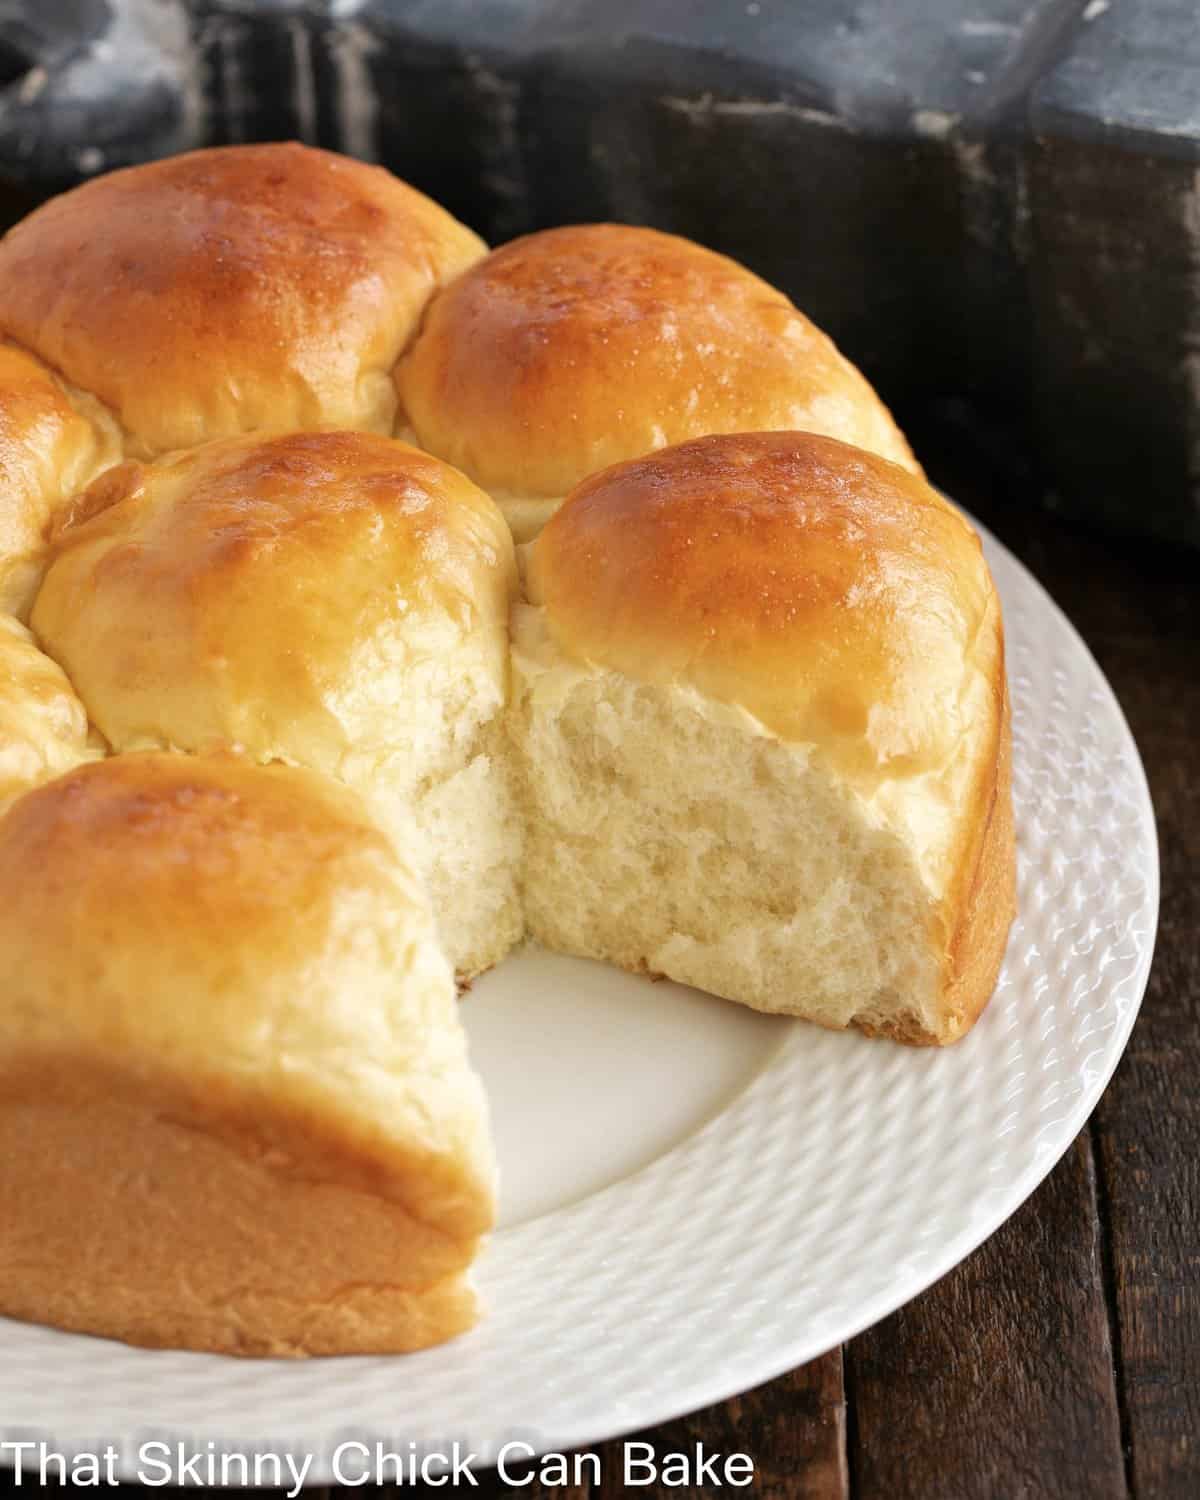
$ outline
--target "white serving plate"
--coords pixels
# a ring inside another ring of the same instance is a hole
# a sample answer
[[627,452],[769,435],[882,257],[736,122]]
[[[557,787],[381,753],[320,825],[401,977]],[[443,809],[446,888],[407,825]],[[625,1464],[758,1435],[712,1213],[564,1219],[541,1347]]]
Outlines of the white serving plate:
[[309,1456],[308,1482],[350,1478],[360,1451],[339,1444],[382,1441],[397,1452],[443,1454],[456,1441],[483,1466],[513,1439],[543,1453],[609,1438],[727,1397],[822,1353],[900,1306],[961,1260],[1022,1203],[1084,1125],[1125,1046],[1145,985],[1157,926],[1158,868],[1154,819],[1139,756],[1110,688],[1075,631],[1031,575],[990,537],[985,546],[1004,602],[1013,708],[1020,907],[996,996],[968,1039],[947,1051],[912,1050],[756,1014],[669,983],[652,983],[583,961],[527,952],[488,976],[463,1003],[474,1055],[490,1091],[504,1184],[503,1220],[478,1269],[491,1312],[471,1335],[422,1355],[279,1362],[145,1351],[0,1319],[0,1442],[36,1438],[65,1453],[95,1453],[111,1442],[123,1477],[144,1477],[147,1440],[207,1457],[229,1451]]

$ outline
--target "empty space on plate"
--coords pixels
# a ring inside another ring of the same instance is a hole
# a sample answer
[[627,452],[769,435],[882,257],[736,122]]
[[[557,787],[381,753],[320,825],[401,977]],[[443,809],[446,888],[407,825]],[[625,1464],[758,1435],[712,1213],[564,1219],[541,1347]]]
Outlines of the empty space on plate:
[[473,1061],[487,1088],[501,1173],[500,1228],[509,1228],[573,1203],[634,1173],[680,1143],[718,1114],[767,1066],[794,1024],[667,981],[656,982],[595,962],[529,949],[511,957],[476,984],[461,1004]]

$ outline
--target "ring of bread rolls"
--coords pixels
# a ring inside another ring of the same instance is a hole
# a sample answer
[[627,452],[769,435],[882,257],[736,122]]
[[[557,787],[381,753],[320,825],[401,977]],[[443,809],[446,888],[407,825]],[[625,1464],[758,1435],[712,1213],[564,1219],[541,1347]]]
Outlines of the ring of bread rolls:
[[381,169],[293,144],[207,150],[108,175],[51,201],[0,240],[0,1200],[0,1313],[138,1343],[249,1355],[410,1351],[463,1332],[479,1314],[469,1268],[494,1219],[495,1171],[483,1092],[470,1066],[455,991],[526,939],[686,982],[745,1005],[914,1043],[947,1044],[969,1029],[994,987],[1015,903],[1009,712],[999,603],[976,534],[932,488],[869,384],[784,296],[726,258],[673,236],[608,224],[547,231],[492,252],[436,204]]

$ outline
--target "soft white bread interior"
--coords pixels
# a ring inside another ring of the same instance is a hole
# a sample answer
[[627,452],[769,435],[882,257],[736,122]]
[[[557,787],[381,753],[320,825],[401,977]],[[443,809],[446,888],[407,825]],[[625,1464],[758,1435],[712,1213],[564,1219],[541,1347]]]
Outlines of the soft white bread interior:
[[756,1007],[918,1042],[952,1042],[972,1023],[994,986],[1014,908],[1014,857],[1009,770],[1010,735],[999,603],[975,532],[916,475],[824,436],[766,433],[704,439],[605,471],[580,487],[528,551],[529,604],[515,610],[513,731],[522,769],[527,827],[524,899],[530,933],[551,947],[669,976]]
[[26,617],[44,566],[48,533],[71,496],[121,456],[120,434],[110,416],[91,397],[69,390],[32,356],[10,344],[0,343],[0,612]]
[[90,739],[86,712],[61,668],[38,648],[30,632],[13,617],[0,615],[0,813],[20,794],[101,753]]
[[530,539],[575,485],[605,466],[706,434],[765,429],[804,429],[831,434],[920,472],[906,442],[872,387],[787,297],[735,262],[688,240],[645,228],[596,223],[546,230],[509,243],[477,262],[433,298],[415,342],[397,369],[401,422],[418,444],[459,467],[499,501],[519,540]]
[[327,424],[391,433],[394,413],[393,366],[413,334],[431,292],[486,252],[482,241],[434,202],[381,168],[293,142],[205,149],[103,175],[49,201],[0,240],[0,330],[105,404],[124,428],[130,455],[142,457],[254,429],[310,428]]
[[427,882],[450,959],[464,978],[494,964],[522,933],[517,888],[520,837],[499,720],[508,694],[508,614],[516,577],[510,534],[494,503],[459,473],[410,446],[367,432],[321,432],[224,440],[154,464],[125,463],[99,478],[54,537],[53,557],[31,618],[41,642],[70,675],[93,722],[116,752],[160,747],[199,752],[228,748],[255,759],[308,766],[359,789],[401,838]]
[[247,1354],[402,1351],[434,1343],[470,1327],[478,1309],[465,1272],[493,1219],[494,1175],[481,1086],[469,1068],[450,968],[438,949],[431,913],[414,872],[350,792],[304,770],[154,753],[122,756],[81,767],[19,799],[0,820],[0,1203],[0,1312],[139,1343]]

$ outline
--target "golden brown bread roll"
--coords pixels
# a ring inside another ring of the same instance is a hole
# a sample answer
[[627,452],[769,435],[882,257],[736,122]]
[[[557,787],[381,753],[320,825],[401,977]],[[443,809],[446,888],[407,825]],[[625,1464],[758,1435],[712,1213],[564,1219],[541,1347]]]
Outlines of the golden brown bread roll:
[[100,753],[90,743],[86,712],[60,667],[37,647],[29,631],[13,617],[0,615],[0,814],[16,796]]
[[475,974],[499,960],[521,933],[516,877],[519,832],[499,740],[508,679],[508,612],[516,578],[510,535],[494,503],[454,469],[405,444],[369,433],[320,432],[224,440],[153,465],[128,463],[103,475],[78,504],[79,521],[61,530],[32,618],[40,640],[71,676],[92,720],[114,750],[232,748],[259,762],[277,760],[309,767],[357,787],[403,838],[431,893],[448,952],[461,975]]
[[809,433],[761,433],[701,439],[600,473],[578,489],[530,548],[528,605],[516,609],[514,720],[527,797],[526,916],[532,934],[552,947],[670,976],[757,1007],[922,1042],[951,1042],[972,1023],[994,986],[1014,908],[1014,857],[1009,768],[1010,735],[999,603],[975,532],[918,477],[866,452]]
[[417,340],[397,370],[401,414],[420,445],[462,469],[501,503],[519,540],[532,537],[573,486],[608,465],[705,434],[764,429],[804,429],[831,434],[917,470],[906,442],[866,380],[784,295],[732,260],[682,238],[643,228],[598,223],[548,230],[514,241],[477,263],[433,299]]
[[71,393],[39,362],[13,345],[0,343],[0,612],[26,617],[44,565],[47,535],[67,499],[120,457],[120,439],[114,423],[96,402],[77,392]]
[[391,432],[395,400],[390,374],[434,288],[485,252],[482,242],[438,205],[380,168],[293,143],[203,150],[107,174],[49,201],[0,240],[0,328],[113,411],[127,434],[130,454],[145,456],[258,428],[303,428],[326,424]]
[[[477,1308],[465,1272],[493,1216],[493,1172],[482,1101],[454,1011],[452,977],[487,968],[528,932],[550,946],[676,977],[752,1006],[918,1042],[952,1042],[973,1022],[993,986],[1014,904],[1008,719],[999,605],[974,532],[933,491],[868,383],[782,295],[727,258],[655,231],[600,224],[536,234],[493,253],[440,208],[381,170],[296,145],[220,148],[109,175],[46,205],[0,245],[0,365],[0,610],[30,611],[35,637],[0,613],[0,1204],[21,1206],[0,1216],[0,1312],[151,1344],[258,1354],[418,1349],[470,1326]],[[528,554],[529,603],[517,603],[512,532],[532,536],[575,489]],[[397,423],[428,451],[392,439]]]
[[0,821],[0,1198],[0,1312],[145,1344],[273,1355],[414,1349],[453,1335],[473,1323],[477,1306],[464,1273],[493,1217],[493,1172],[482,1091],[467,1062],[450,968],[438,951],[429,909],[413,872],[351,794],[306,771],[153,753],[118,757],[80,768],[20,799]]

